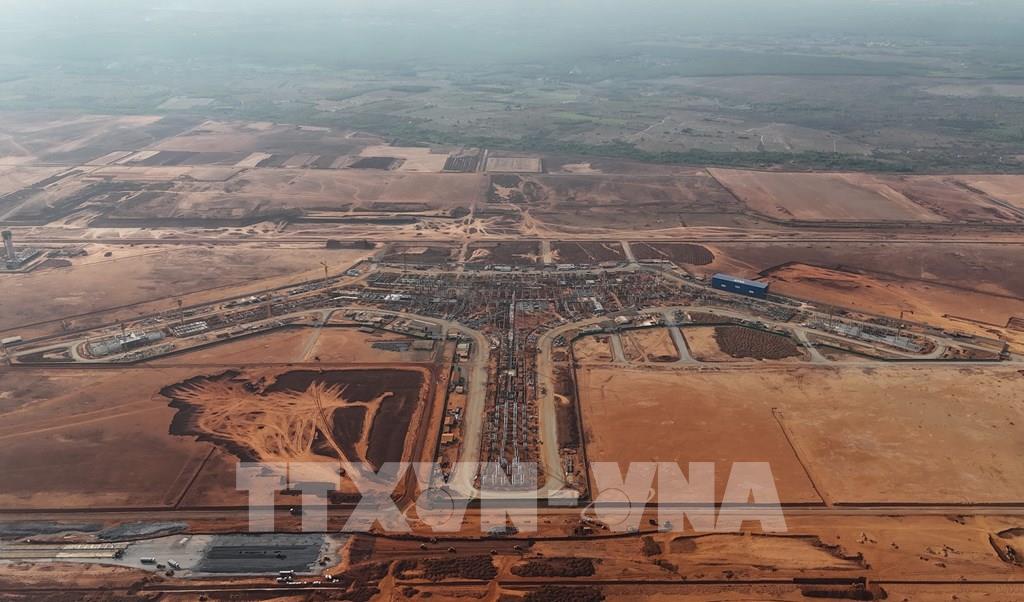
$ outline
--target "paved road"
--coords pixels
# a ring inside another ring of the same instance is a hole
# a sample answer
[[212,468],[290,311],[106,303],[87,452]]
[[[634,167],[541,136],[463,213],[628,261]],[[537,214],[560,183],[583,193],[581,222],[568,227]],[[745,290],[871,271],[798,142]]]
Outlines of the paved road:
[[[14,523],[30,521],[54,521],[77,522],[100,521],[135,522],[170,521],[215,521],[227,524],[248,524],[249,506],[215,509],[176,509],[168,506],[159,508],[98,510],[86,508],[55,510],[27,511],[23,509],[0,509],[0,523]],[[1024,517],[1024,501],[1016,503],[1000,504],[964,504],[920,503],[894,504],[839,504],[831,506],[782,505],[785,518],[878,517],[909,516],[935,516],[952,517],[961,516]],[[566,517],[579,516],[581,507],[550,507],[540,509],[539,514],[548,517]],[[330,510],[331,521],[343,520],[351,514],[351,508],[335,508]],[[276,511],[277,524],[285,524],[291,518],[286,508]],[[696,514],[716,513],[717,510],[694,508],[689,511]],[[480,514],[480,509],[468,508],[467,518],[477,518]],[[615,508],[603,508],[602,513],[616,513]],[[624,508],[622,514],[629,514]]]
[[613,356],[613,360],[615,363],[624,364],[628,363],[624,353],[621,337],[618,333],[610,334],[610,343]]
[[679,360],[675,363],[682,364],[698,364],[691,354],[687,343],[678,326],[675,319],[675,312],[670,310],[662,310],[662,314],[669,333],[677,349]]
[[465,335],[472,340],[472,348],[468,366],[467,383],[466,387],[467,399],[463,420],[463,440],[459,462],[449,479],[448,486],[452,491],[457,492],[466,498],[478,498],[478,491],[475,485],[476,470],[469,469],[480,461],[481,440],[488,386],[490,349],[490,344],[483,334],[459,324],[449,322],[444,324],[450,329]]
[[632,264],[636,264],[637,262],[630,242],[623,239],[620,243],[627,259],[628,263]]
[[824,356],[819,351],[810,340],[807,331],[804,329],[793,329],[794,334],[808,351],[810,355],[812,363],[829,363],[829,360]]
[[478,497],[479,492],[474,483],[477,471],[467,469],[478,464],[489,373],[490,344],[485,335],[457,322],[396,311],[362,307],[350,307],[333,310],[339,312],[358,310],[372,313],[391,315],[406,319],[411,319],[441,325],[443,330],[443,338],[447,339],[449,333],[454,332],[472,340],[472,348],[469,361],[462,364],[466,381],[467,400],[463,421],[464,427],[460,461],[466,468],[460,470],[458,465],[450,477],[447,485],[450,490],[470,499]]

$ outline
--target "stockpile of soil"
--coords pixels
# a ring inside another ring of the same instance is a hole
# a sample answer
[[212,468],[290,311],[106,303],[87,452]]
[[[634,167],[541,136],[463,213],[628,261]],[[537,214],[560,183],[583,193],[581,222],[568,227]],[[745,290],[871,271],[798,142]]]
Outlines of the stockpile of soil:
[[653,556],[660,555],[662,552],[661,544],[656,541],[651,537],[643,537],[643,552],[645,556]]
[[715,338],[721,350],[725,353],[735,358],[748,358],[778,360],[802,355],[800,348],[790,338],[754,329],[738,326],[722,326],[715,329]]
[[877,586],[870,587],[865,584],[854,584],[850,585],[801,585],[800,589],[802,596],[809,598],[847,600],[870,601],[887,597],[882,589]]
[[599,602],[604,601],[605,597],[599,588],[589,586],[583,587],[544,586],[530,593],[522,599],[526,602]]
[[439,581],[447,578],[470,579],[488,581],[497,577],[497,571],[490,556],[471,556],[466,557],[431,559],[424,560],[419,566],[423,569],[423,577],[432,581]]
[[575,397],[571,375],[567,367],[555,367],[555,383],[556,405],[558,432],[558,443],[561,448],[578,447],[580,443],[579,428],[576,409],[574,401]]
[[595,572],[594,561],[590,558],[556,557],[554,558],[530,559],[524,563],[512,567],[511,573],[520,577],[586,577],[593,576]]
[[1011,528],[989,536],[989,541],[995,551],[1002,561],[1018,566],[1024,566],[1024,528]]

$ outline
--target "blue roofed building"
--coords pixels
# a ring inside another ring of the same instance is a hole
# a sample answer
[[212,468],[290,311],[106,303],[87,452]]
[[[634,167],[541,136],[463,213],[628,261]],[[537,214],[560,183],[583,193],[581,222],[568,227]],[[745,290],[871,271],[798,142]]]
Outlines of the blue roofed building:
[[712,285],[715,289],[734,293],[763,299],[768,297],[769,284],[757,281],[749,280],[720,273],[713,276],[712,281]]

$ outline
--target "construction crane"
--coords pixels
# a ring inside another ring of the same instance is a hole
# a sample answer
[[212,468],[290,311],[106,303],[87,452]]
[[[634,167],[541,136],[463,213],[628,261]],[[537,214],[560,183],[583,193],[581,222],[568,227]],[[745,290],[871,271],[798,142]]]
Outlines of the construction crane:
[[320,261],[319,264],[323,267],[324,273],[324,278],[325,284],[328,279],[328,265],[325,261]]

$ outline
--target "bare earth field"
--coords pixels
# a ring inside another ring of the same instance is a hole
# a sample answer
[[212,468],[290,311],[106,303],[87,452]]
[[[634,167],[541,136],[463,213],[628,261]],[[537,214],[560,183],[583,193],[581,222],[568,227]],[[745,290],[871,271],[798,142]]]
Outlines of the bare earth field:
[[944,218],[915,203],[871,176],[865,174],[809,173],[780,173],[711,169],[710,173],[752,210],[777,220],[816,221],[851,221],[882,222],[886,221],[943,222]]
[[314,210],[346,213],[355,208],[387,211],[387,203],[416,203],[428,208],[470,207],[480,198],[485,184],[485,176],[474,174],[444,174],[408,173],[372,170],[323,170],[255,169],[243,172],[222,182],[197,182],[173,178],[167,181],[170,190],[153,189],[151,194],[138,195],[121,203],[107,215],[112,218],[154,218],[251,220],[289,210]]
[[994,198],[1008,203],[1020,209],[1024,209],[1024,176],[1010,175],[977,175],[975,176],[956,176],[956,180],[970,187],[978,190]]
[[[993,585],[969,583],[962,589],[944,585],[909,585],[886,583],[882,586],[889,596],[881,599],[942,601],[957,600],[1014,600],[1013,586],[1000,583],[1009,580],[1015,569],[1000,561],[988,541],[990,535],[1017,523],[1010,517],[963,517],[953,521],[946,517],[789,517],[789,533],[777,536],[753,534],[717,534],[701,535],[653,534],[645,537],[643,544],[634,537],[604,541],[599,555],[587,542],[541,542],[532,550],[547,557],[601,558],[596,571],[601,578],[654,576],[652,561],[668,561],[684,579],[771,579],[817,575],[840,579],[869,573],[874,580],[934,579],[948,580],[950,575],[971,575],[975,580],[992,579]],[[848,589],[845,596],[801,595],[802,587],[792,584],[733,585],[722,586],[694,583],[686,587],[665,588],[654,600],[692,599],[708,602],[726,600],[744,601],[830,599],[862,599]],[[655,585],[602,588],[607,600],[634,600],[640,593],[657,592]],[[832,591],[843,592],[841,585]]]
[[120,190],[121,187],[112,187],[101,181],[92,180],[82,177],[94,168],[77,168],[64,171],[36,184],[11,193],[0,199],[0,218],[35,223],[43,223],[64,217],[88,201],[117,201],[131,191]]
[[780,497],[784,503],[820,501],[798,458],[762,396],[749,391],[737,394],[734,375],[709,372],[663,372],[632,368],[582,367],[578,373],[580,399],[589,460],[593,462],[618,462],[624,466],[629,462],[672,461],[685,465],[690,462],[716,462],[716,494],[721,497],[734,462],[770,462]]
[[624,345],[638,349],[641,361],[654,362],[673,362],[679,360],[679,354],[671,337],[665,328],[648,328],[646,329],[630,330],[620,334]]
[[275,330],[271,332],[214,344],[146,362],[147,366],[184,365],[207,366],[244,366],[248,364],[282,363],[303,362],[317,342],[321,334],[320,329],[296,327]]
[[1019,503],[1024,497],[1024,466],[1018,460],[1024,450],[1024,375],[1013,369],[997,368],[893,367],[828,370],[800,369],[758,374],[713,376],[721,390],[761,397],[761,403],[782,408],[785,422],[810,469],[828,494],[837,502]]
[[[193,483],[202,483],[187,502],[235,500],[234,465],[238,458],[295,459],[337,458],[337,450],[374,463],[397,460],[407,454],[407,435],[421,418],[427,369],[409,366],[399,369],[348,370],[336,368],[325,373],[277,368],[247,371],[198,366],[147,368],[100,371],[34,371],[28,383],[24,373],[0,372],[0,414],[4,419],[0,434],[0,506],[7,508],[87,508],[173,505],[184,499]],[[311,420],[331,438],[309,439],[309,425],[301,422]],[[312,407],[319,406],[332,423],[330,430],[323,426]],[[242,387],[245,382],[259,383],[256,389]]]
[[243,153],[243,157],[254,152],[293,156],[301,153],[342,155],[347,154],[357,154],[368,144],[379,143],[379,138],[353,137],[350,132],[292,125],[257,122],[232,122],[206,121],[187,131],[160,141],[148,148],[163,151],[182,151],[204,153]]
[[40,181],[65,171],[66,167],[57,167],[53,166],[47,167],[11,165],[0,164],[0,197],[32,185]]
[[[80,265],[25,274],[1,274],[0,278],[4,291],[5,309],[0,318],[0,329],[28,337],[30,324],[59,322],[61,317],[69,317],[72,325],[81,326],[90,323],[86,314],[160,300],[162,309],[174,307],[174,297],[206,291],[213,298],[243,294],[247,291],[312,278],[323,271],[318,262],[326,260],[338,271],[367,255],[368,251],[297,248],[189,247],[179,248],[158,247],[141,254],[136,247],[110,250],[112,257],[97,261],[85,261]],[[127,313],[136,315],[159,311],[156,307],[140,306]]]
[[371,334],[363,333],[357,327],[334,324],[323,328],[297,327],[279,329],[272,332],[221,343],[147,362],[150,366],[210,365],[243,366],[249,364],[282,363],[310,363],[319,361],[328,364],[356,365],[406,363],[428,363],[433,361],[434,352],[408,349],[403,351],[380,348],[373,345],[400,342],[410,342],[409,337],[383,331],[377,331]]
[[960,186],[954,178],[943,176],[902,176],[898,177],[879,177],[878,179],[910,200],[951,222],[958,223],[981,223],[1018,224],[1024,221],[1024,216],[1018,211],[1001,206],[986,196]]
[[[980,503],[1019,502],[1024,496],[1021,463],[1024,420],[1024,377],[1015,370],[995,367],[958,369],[896,366],[872,368],[785,368],[746,370],[663,372],[587,367],[580,370],[580,393],[591,460],[714,460],[722,464],[742,460],[771,462],[783,502],[814,498],[806,475],[810,474],[820,492],[835,503]],[[791,447],[779,424],[784,424],[795,447]]]
[[430,148],[416,147],[397,147],[382,145],[365,147],[361,152],[362,157],[392,157],[402,159],[402,164],[396,169],[400,171],[437,173],[442,171],[448,158],[448,153],[435,153]]
[[648,176],[638,177],[610,175],[597,176],[579,175],[561,175],[535,176],[529,179],[538,183],[547,191],[547,195],[558,207],[571,208],[584,206],[619,205],[628,203],[635,207],[669,205],[676,211],[703,209],[724,212],[736,208],[736,201],[710,177],[704,171],[695,171],[691,174],[676,176]]
[[681,330],[691,354],[696,360],[704,362],[732,362],[739,361],[722,351],[715,339],[715,333],[716,327],[712,326],[683,327]]
[[573,351],[575,359],[580,362],[589,363],[605,363],[609,362],[613,359],[608,336],[593,336],[583,337],[577,340],[573,344]]
[[162,369],[94,372],[74,370],[47,372],[0,372],[0,394],[6,399],[0,436],[0,505],[6,508],[38,508],[170,505],[177,501],[190,477],[210,451],[209,445],[169,435],[168,428],[175,412],[156,394],[165,381],[189,377],[191,370]]
[[1003,329],[1013,317],[1024,317],[1024,299],[1006,295],[1000,295],[968,290],[939,283],[904,279],[882,274],[834,270],[802,264],[790,264],[767,272],[767,277],[775,292],[792,297],[807,299],[899,319],[901,311],[906,311],[908,319],[955,329],[976,330],[987,325]]
[[530,173],[540,173],[542,170],[542,161],[540,158],[524,157],[492,157],[487,160],[486,169],[489,172]]
[[810,264],[834,269],[875,272],[900,278],[919,280],[988,293],[1024,298],[1024,271],[1017,269],[1022,247],[1016,244],[973,244],[969,243],[933,244],[926,242],[893,243],[889,242],[849,243],[836,241],[827,244],[774,242],[770,243],[718,243],[707,246],[715,255],[713,263],[698,268],[703,274],[726,272],[753,278],[759,277],[761,273],[791,262]]
[[113,152],[139,149],[165,138],[182,132],[195,125],[196,119],[187,117],[84,115],[65,115],[46,112],[5,113],[0,116],[0,157],[5,163],[18,162],[39,162],[80,165]]
[[241,171],[238,167],[220,166],[157,166],[153,167],[137,166],[115,165],[101,167],[89,173],[96,177],[109,178],[120,181],[153,182],[171,182],[178,180],[204,182],[224,182],[234,177]]
[[587,226],[621,230],[632,227],[645,229],[673,227],[686,224],[691,214],[708,220],[708,215],[734,214],[742,210],[742,205],[702,169],[680,176],[563,175],[534,176],[527,181],[536,183],[540,191],[533,195],[544,200],[531,208],[531,215],[552,226],[571,227]]
[[[309,349],[307,360],[317,360],[328,363],[391,363],[400,362],[427,363],[432,361],[435,351],[431,350],[414,350],[410,348],[404,351],[395,351],[380,346],[399,343],[411,345],[412,339],[406,336],[384,331],[377,331],[371,334],[361,332],[357,327],[331,327],[321,329],[314,343]],[[435,342],[435,349],[441,345]]]

